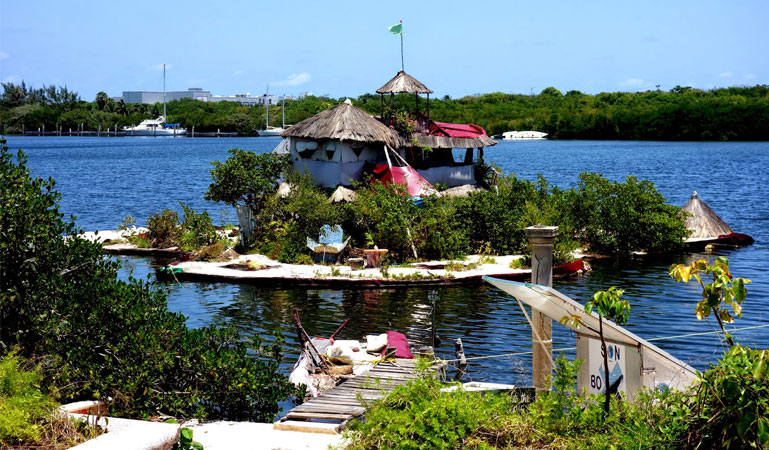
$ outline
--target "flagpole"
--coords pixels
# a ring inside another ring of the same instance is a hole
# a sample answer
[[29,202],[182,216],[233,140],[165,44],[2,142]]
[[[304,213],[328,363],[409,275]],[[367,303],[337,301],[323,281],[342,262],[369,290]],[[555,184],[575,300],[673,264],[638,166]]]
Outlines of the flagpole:
[[[401,39],[401,51],[402,67],[402,71],[405,72],[404,62],[403,47],[403,32],[401,27],[400,37]],[[398,23],[401,23],[402,25],[402,20]]]

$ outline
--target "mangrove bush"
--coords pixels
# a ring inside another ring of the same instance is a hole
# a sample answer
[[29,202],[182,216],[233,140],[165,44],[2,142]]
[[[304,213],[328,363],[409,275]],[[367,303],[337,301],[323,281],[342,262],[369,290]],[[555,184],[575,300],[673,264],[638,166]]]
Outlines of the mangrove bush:
[[117,278],[118,263],[104,256],[101,246],[78,237],[80,230],[70,221],[65,221],[58,209],[59,198],[54,181],[31,177],[22,151],[14,158],[4,144],[0,156],[0,268],[0,353],[18,345],[20,356],[38,358],[41,362],[42,385],[63,401],[99,398],[108,401],[112,413],[119,416],[148,417],[163,414],[181,417],[200,417],[254,420],[271,420],[279,410],[278,402],[294,394],[295,388],[279,370],[281,338],[267,345],[258,337],[247,340],[231,328],[187,328],[183,314],[169,312],[165,295],[147,283],[136,280],[122,281]]

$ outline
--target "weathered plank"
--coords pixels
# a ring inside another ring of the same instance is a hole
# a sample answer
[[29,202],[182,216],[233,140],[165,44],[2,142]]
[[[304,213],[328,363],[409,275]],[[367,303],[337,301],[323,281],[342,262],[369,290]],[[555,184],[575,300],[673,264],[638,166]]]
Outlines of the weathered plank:
[[[361,405],[361,400],[366,403],[382,398],[397,386],[405,384],[409,381],[420,377],[415,372],[415,360],[397,360],[397,363],[388,362],[378,364],[368,372],[343,382],[333,389],[294,408],[284,417],[274,425],[274,429],[320,433],[327,433],[336,434],[346,427],[350,420],[365,414],[365,405]],[[316,420],[337,421],[342,423],[313,422]],[[431,371],[438,370],[435,366]]]

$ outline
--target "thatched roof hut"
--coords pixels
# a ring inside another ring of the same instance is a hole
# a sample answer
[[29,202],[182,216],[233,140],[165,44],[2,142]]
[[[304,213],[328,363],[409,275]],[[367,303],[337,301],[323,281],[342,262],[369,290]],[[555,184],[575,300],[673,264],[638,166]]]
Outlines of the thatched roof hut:
[[407,144],[397,133],[352,104],[349,99],[344,102],[292,126],[281,133],[281,137],[292,137],[311,140],[332,139],[342,141],[348,141],[368,143],[381,143],[386,144],[393,148],[398,148]]
[[434,92],[428,88],[422,83],[401,70],[390,80],[380,88],[376,90],[377,93],[382,94],[406,93],[425,94],[430,94]]
[[723,235],[734,233],[731,227],[722,220],[706,203],[699,199],[695,190],[688,202],[684,205],[682,209],[690,214],[686,221],[686,226],[692,233],[689,239],[697,239],[716,238]]

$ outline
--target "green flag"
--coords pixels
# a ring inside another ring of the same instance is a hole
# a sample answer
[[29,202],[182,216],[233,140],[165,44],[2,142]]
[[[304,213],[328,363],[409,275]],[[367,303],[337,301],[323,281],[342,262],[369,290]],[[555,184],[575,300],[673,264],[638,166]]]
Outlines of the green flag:
[[392,33],[396,35],[398,35],[402,34],[402,23],[398,23],[398,24],[388,27],[388,30]]

